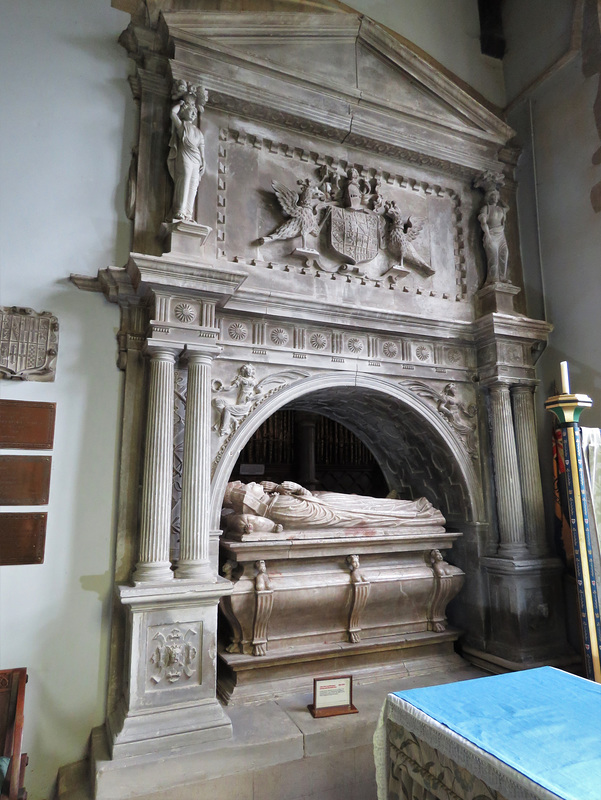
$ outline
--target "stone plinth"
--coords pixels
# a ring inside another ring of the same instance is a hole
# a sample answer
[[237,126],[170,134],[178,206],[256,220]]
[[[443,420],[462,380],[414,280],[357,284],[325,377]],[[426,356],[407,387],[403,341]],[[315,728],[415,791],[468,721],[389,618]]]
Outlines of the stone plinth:
[[487,645],[487,655],[468,648],[464,648],[464,655],[475,663],[491,670],[501,672],[552,663],[558,666],[578,662],[579,658],[565,643],[565,620],[562,603],[557,599],[563,595],[562,580],[563,567],[560,561],[554,558],[536,558],[510,559],[492,557],[481,559],[489,582],[490,635]]
[[164,223],[161,227],[161,234],[163,242],[164,252],[169,253],[173,256],[180,256],[187,259],[198,257],[202,248],[212,231],[211,227],[188,221],[175,221],[170,223]]
[[119,587],[120,600],[127,610],[131,651],[128,655],[129,673],[126,677],[124,695],[117,707],[108,717],[107,730],[110,752],[113,759],[164,752],[179,751],[192,752],[210,742],[231,737],[231,723],[215,697],[215,664],[217,603],[232,587],[226,580],[218,579],[216,583],[208,584],[181,580],[164,584],[127,586]]
[[218,694],[229,702],[259,699],[301,689],[310,689],[314,675],[342,670],[352,672],[356,679],[369,682],[384,674],[406,674],[403,659],[432,656],[451,647],[458,633],[446,627],[445,606],[460,590],[464,577],[462,571],[444,562],[438,551],[450,548],[460,533],[448,533],[435,522],[412,527],[377,529],[319,529],[273,533],[250,533],[222,540],[223,571],[234,581],[234,592],[222,601],[220,610],[229,623],[230,637],[220,645]]
[[495,312],[509,314],[515,314],[514,303],[515,297],[521,292],[520,288],[509,283],[497,282],[492,282],[483,286],[476,294],[478,308],[480,317]]

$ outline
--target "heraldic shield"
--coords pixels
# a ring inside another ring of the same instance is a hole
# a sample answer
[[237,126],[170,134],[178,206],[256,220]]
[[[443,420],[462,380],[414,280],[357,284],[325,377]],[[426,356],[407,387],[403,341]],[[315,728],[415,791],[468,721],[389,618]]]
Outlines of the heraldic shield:
[[357,264],[370,261],[377,257],[380,246],[382,220],[379,215],[364,211],[335,207],[331,207],[331,225],[330,234],[331,246],[351,264]]

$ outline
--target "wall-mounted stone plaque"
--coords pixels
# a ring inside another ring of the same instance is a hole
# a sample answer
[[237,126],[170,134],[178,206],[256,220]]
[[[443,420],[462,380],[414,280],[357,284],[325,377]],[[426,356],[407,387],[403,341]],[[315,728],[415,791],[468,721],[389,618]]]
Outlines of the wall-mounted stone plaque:
[[51,456],[12,456],[0,455],[0,505],[41,505],[48,504],[51,463]]
[[52,449],[53,443],[56,403],[35,402],[12,400],[0,400],[0,448],[38,449]]
[[55,377],[56,361],[58,349],[58,319],[49,312],[37,312],[30,308],[8,307],[0,307],[0,378],[23,380],[53,381]]
[[44,557],[45,537],[47,513],[0,513],[0,565],[39,564],[43,563]]

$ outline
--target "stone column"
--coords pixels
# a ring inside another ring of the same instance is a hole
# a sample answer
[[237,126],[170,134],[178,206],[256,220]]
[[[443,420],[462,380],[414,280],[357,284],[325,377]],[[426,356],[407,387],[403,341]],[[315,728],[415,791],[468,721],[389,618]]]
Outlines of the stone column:
[[525,542],[524,521],[521,490],[509,386],[502,384],[496,384],[490,387],[490,397],[492,440],[496,487],[497,508],[500,538],[499,556],[511,558],[527,556],[528,552]]
[[180,555],[175,577],[180,578],[215,581],[215,576],[210,566],[209,555],[209,503],[211,456],[210,452],[211,404],[211,368],[212,356],[204,351],[195,352],[188,349],[189,358],[182,474]]
[[139,561],[133,576],[136,583],[147,582],[161,582],[173,578],[169,556],[170,544],[172,489],[173,471],[173,416],[175,359],[177,350],[164,344],[148,340],[147,349],[150,353],[149,389],[141,512]]
[[536,556],[547,555],[547,548],[541,476],[537,444],[533,393],[534,388],[527,385],[515,385],[511,390],[513,401],[514,423],[521,488],[526,540],[530,553]]

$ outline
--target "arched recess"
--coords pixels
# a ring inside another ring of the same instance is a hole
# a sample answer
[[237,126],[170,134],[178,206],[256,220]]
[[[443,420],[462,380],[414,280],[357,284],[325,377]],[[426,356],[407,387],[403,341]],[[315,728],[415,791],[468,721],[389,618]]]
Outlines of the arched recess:
[[484,508],[481,484],[472,459],[452,428],[432,406],[400,385],[377,377],[358,374],[325,373],[295,382],[283,388],[256,407],[236,430],[214,471],[211,489],[211,526],[215,531],[219,526],[222,498],[232,470],[241,451],[254,432],[277,410],[285,406],[315,411],[336,420],[350,429],[373,453],[391,487],[397,489],[403,497],[425,496],[453,522],[484,521]]

